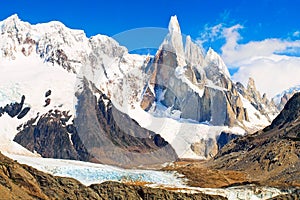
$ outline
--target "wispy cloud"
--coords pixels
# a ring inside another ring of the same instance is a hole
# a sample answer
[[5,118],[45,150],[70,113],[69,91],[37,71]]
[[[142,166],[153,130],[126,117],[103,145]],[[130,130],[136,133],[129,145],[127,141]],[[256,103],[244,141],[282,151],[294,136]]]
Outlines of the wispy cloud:
[[300,31],[295,31],[292,35],[295,37],[300,37]]
[[228,10],[224,10],[223,12],[219,14],[219,18],[216,21],[215,25],[207,24],[205,24],[203,29],[200,33],[198,38],[196,39],[196,43],[203,46],[209,46],[216,41],[220,39],[224,39],[223,32],[223,31],[226,26],[226,24],[233,24],[233,22],[230,17],[230,11]]
[[218,39],[222,38],[222,34],[221,34],[224,27],[223,28],[223,24],[218,24],[214,26],[210,27],[207,23],[204,27],[204,29],[200,34],[196,41],[199,44],[210,43],[216,41]]

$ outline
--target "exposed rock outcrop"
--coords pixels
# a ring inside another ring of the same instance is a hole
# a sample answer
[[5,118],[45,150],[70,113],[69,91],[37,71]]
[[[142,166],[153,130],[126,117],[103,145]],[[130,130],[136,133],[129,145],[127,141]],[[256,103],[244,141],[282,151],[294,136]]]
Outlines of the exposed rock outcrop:
[[18,114],[17,118],[20,119],[22,119],[30,110],[32,108],[28,107],[26,107]]
[[30,110],[31,108],[27,106],[28,107],[23,108],[23,106],[25,101],[25,97],[24,94],[21,98],[21,102],[20,103],[16,102],[5,105],[7,106],[1,107],[0,108],[0,118],[3,114],[7,113],[11,118],[13,118],[17,116],[18,119],[22,119]]
[[191,145],[191,150],[197,154],[198,155],[202,155],[207,158],[210,158],[214,156],[218,151],[218,147],[215,141],[211,138],[210,138],[206,140],[203,139],[192,144]]
[[49,91],[45,92],[45,98],[49,97],[51,95],[52,91],[51,90],[47,90]]
[[237,138],[241,136],[231,133],[222,132],[217,138],[218,150],[222,149],[222,148],[232,140]]
[[44,157],[51,158],[69,159],[87,161],[92,161],[92,156],[88,153],[86,149],[83,145],[81,141],[73,124],[65,124],[70,120],[71,116],[67,112],[63,111],[63,112],[56,110],[52,110],[38,118],[32,119],[20,128],[21,131],[15,136],[14,141],[20,144],[29,150],[33,152],[35,151]]

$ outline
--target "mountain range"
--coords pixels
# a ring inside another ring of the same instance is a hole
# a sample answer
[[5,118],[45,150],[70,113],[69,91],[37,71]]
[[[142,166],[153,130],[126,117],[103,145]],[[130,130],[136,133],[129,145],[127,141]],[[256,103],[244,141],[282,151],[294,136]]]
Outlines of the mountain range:
[[[167,163],[189,160],[207,160],[205,166],[214,169],[216,173],[233,181],[224,185],[254,183],[270,186],[291,186],[299,187],[299,130],[298,125],[300,102],[296,88],[286,91],[269,100],[266,94],[261,95],[256,88],[254,79],[250,78],[246,86],[232,80],[229,71],[221,57],[211,48],[206,52],[188,36],[184,37],[176,16],[171,16],[167,34],[154,55],[146,55],[132,54],[111,37],[100,35],[93,36],[88,38],[83,31],[70,29],[58,21],[32,25],[19,19],[16,14],[0,22],[0,73],[4,75],[0,80],[0,151],[9,155],[25,155],[31,157],[38,157],[77,160],[112,165],[127,168],[160,168]],[[242,177],[249,175],[254,178],[235,181],[230,171],[242,171]],[[187,164],[181,171],[184,174],[193,165]],[[52,196],[42,191],[39,195]],[[135,193],[142,189],[131,188]],[[93,188],[83,188],[88,190],[98,191]],[[33,170],[25,167],[25,171]],[[221,173],[230,173],[225,176]]]
[[[83,31],[69,29],[59,22],[32,25],[21,21],[16,14],[1,22],[1,73],[7,75],[1,82],[1,107],[20,101],[23,94],[25,99],[21,102],[30,109],[20,120],[12,119],[9,129],[5,129],[8,141],[13,139],[24,147],[45,157],[77,159],[125,166],[145,164],[146,160],[150,163],[164,162],[179,158],[209,158],[215,155],[220,147],[218,140],[221,133],[225,131],[229,135],[241,135],[255,131],[269,124],[279,111],[274,104],[256,90],[254,80],[250,78],[247,86],[232,81],[227,68],[220,56],[212,48],[206,53],[187,36],[184,44],[178,21],[176,16],[171,17],[167,35],[154,56],[147,56],[128,53],[127,49],[108,36],[98,35],[87,38]],[[51,129],[61,131],[61,135],[53,135]],[[64,140],[63,144],[57,146],[56,140]],[[123,159],[115,159],[113,155],[120,155]],[[45,93],[50,90],[52,94],[46,97]],[[68,146],[64,151],[59,151],[63,146]],[[144,159],[150,156],[154,159]]]

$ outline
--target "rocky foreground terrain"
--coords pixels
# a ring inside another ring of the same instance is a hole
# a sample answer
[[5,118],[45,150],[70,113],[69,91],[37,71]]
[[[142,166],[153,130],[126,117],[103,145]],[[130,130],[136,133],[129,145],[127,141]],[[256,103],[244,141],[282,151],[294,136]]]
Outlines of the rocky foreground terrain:
[[146,187],[139,184],[126,184],[115,182],[104,182],[106,183],[92,185],[88,187],[76,180],[71,178],[57,177],[44,173],[26,165],[19,164],[19,163],[8,158],[0,153],[0,199],[24,199],[28,200],[33,199],[98,199],[143,199],[187,199],[210,200],[217,199],[221,200],[225,197],[202,194],[201,193],[195,194],[181,193],[164,189]]
[[[120,200],[127,199],[163,199],[172,200],[183,199],[208,200],[213,199],[217,200],[226,199],[225,197],[192,192],[188,189],[164,188],[153,188],[145,186],[143,182],[132,182],[122,183],[109,181],[101,184],[93,184],[87,187],[76,180],[72,178],[53,176],[35,169],[34,168],[17,162],[7,157],[0,153],[0,199],[24,199],[28,200],[33,199],[108,199],[116,199]],[[199,169],[197,163],[188,163],[181,162],[181,165],[187,167],[190,176],[195,168],[201,172],[194,174],[194,179],[190,181],[190,185],[201,185],[206,184],[206,186],[215,187],[212,184],[215,180],[217,184],[223,183],[223,186],[230,185],[229,182],[233,183],[239,181],[247,179],[241,175],[244,173],[239,172],[220,170],[211,170],[207,168],[208,167]],[[278,199],[300,199],[300,189],[294,189],[293,194],[282,195],[272,198],[273,200]],[[204,182],[199,181],[200,175],[207,172],[207,176],[203,176]],[[208,179],[213,179],[209,182],[205,183]],[[240,182],[240,184],[247,184],[247,182]],[[261,193],[258,189],[257,193]]]

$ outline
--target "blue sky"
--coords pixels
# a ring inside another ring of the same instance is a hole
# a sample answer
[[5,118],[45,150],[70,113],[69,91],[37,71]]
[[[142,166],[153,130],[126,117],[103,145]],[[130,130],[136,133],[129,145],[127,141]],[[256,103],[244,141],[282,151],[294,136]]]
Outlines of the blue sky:
[[220,0],[203,0],[195,1],[189,0],[181,1],[177,0],[169,1],[163,0],[141,1],[100,1],[92,0],[80,1],[76,0],[70,1],[60,1],[56,0],[48,1],[27,0],[29,1],[11,0],[3,0],[0,4],[0,17],[3,19],[15,13],[17,13],[21,19],[32,23],[45,22],[53,20],[61,21],[69,27],[74,28],[83,29],[89,37],[98,33],[109,35],[113,35],[129,29],[143,27],[167,27],[170,16],[177,15],[181,26],[182,32],[186,34],[190,34],[193,38],[197,38],[205,25],[214,25],[220,23],[225,23],[228,25],[239,23],[245,26],[243,34],[245,41],[255,40],[259,40],[271,37],[286,37],[290,34],[300,29],[299,16],[299,10],[300,2],[296,0],[232,0],[228,1]]
[[[192,39],[203,45],[206,50],[210,45],[221,55],[232,73],[234,79],[245,83],[250,75],[257,80],[258,88],[271,96],[283,89],[300,83],[300,79],[295,76],[288,76],[274,85],[271,81],[282,78],[281,73],[288,71],[292,75],[300,73],[299,64],[300,47],[299,43],[300,35],[300,14],[299,10],[300,1],[294,0],[227,0],[189,0],[181,1],[177,0],[169,1],[164,0],[140,1],[98,1],[94,0],[78,1],[60,1],[56,0],[48,1],[27,0],[23,1],[17,0],[2,0],[0,4],[0,21],[15,13],[24,21],[32,23],[48,22],[54,20],[60,21],[70,28],[83,29],[88,37],[99,33],[111,36],[130,29],[146,27],[158,27],[167,28],[170,16],[177,15],[181,28],[182,33],[191,35]],[[261,72],[267,73],[269,69],[276,74],[266,81]],[[289,68],[283,68],[288,64]]]

